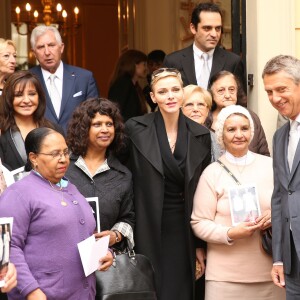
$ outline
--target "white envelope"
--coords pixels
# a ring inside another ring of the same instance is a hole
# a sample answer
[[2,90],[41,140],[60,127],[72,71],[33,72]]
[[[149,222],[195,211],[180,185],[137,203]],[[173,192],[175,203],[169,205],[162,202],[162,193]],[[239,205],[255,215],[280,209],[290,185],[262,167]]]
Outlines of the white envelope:
[[92,236],[77,244],[81,259],[84,271],[86,277],[97,270],[98,269],[100,264],[99,259],[107,254],[108,247],[109,243],[109,235],[105,236],[101,238],[96,241],[96,240],[93,234]]
[[82,95],[83,94],[82,91],[80,91],[76,93],[72,96],[74,97],[77,97]]

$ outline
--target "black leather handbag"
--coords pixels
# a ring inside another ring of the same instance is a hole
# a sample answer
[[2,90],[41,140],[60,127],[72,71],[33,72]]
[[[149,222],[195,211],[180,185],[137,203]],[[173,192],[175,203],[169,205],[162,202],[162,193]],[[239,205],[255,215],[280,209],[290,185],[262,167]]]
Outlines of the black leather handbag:
[[269,228],[261,232],[262,236],[262,240],[261,242],[263,250],[269,255],[272,256],[272,228]]
[[105,272],[96,271],[96,300],[157,300],[155,289],[154,274],[153,267],[149,259],[143,255],[137,254],[132,250],[123,253],[115,255],[114,261],[111,267]]

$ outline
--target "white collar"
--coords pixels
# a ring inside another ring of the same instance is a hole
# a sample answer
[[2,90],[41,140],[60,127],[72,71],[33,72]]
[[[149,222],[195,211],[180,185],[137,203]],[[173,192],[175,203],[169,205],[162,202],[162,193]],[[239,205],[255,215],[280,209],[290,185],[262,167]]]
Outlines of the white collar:
[[232,155],[232,154],[227,151],[225,151],[225,156],[228,161],[233,164],[238,165],[247,165],[251,164],[254,160],[255,156],[252,152],[248,150],[248,151],[245,156],[240,157],[236,157]]
[[[61,60],[60,63],[57,69],[54,74],[62,81],[63,81],[63,63]],[[45,82],[47,82],[47,81],[49,78],[51,74],[49,71],[42,68],[41,68],[43,76]]]
[[[295,121],[297,121],[300,125],[300,115],[299,113],[295,119]],[[294,120],[289,119],[290,123],[290,126],[291,124]]]
[[215,48],[207,52],[204,52],[198,48],[195,44],[194,42],[193,44],[193,48],[194,54],[195,54],[199,57],[201,57],[203,53],[207,53],[208,55],[208,59],[212,58],[213,56],[213,54],[215,50]]
[[81,169],[82,171],[92,179],[93,177],[98,174],[104,172],[111,169],[110,168],[108,165],[107,159],[99,166],[94,175],[94,176],[92,176],[87,166],[83,157],[81,156],[80,155],[75,163],[75,165]]

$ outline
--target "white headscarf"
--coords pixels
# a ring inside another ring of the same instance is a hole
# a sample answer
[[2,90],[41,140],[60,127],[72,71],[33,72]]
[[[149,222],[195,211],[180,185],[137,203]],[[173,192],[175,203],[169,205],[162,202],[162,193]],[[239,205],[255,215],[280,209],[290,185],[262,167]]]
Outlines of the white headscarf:
[[248,110],[245,108],[239,105],[230,105],[222,109],[218,115],[215,127],[215,133],[217,141],[220,145],[222,149],[225,149],[223,135],[223,131],[225,122],[227,118],[233,114],[241,114],[245,116],[249,121],[250,123],[251,134],[250,143],[253,138],[254,134],[254,125],[253,120]]

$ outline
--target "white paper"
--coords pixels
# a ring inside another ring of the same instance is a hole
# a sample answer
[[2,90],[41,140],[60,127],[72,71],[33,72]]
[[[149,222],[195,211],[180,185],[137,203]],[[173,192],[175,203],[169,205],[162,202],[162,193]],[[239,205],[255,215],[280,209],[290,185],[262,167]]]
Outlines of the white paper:
[[92,236],[77,244],[78,246],[79,251],[84,271],[86,277],[97,270],[101,264],[102,263],[98,261],[103,257],[107,254],[109,242],[109,235],[105,236],[101,238],[96,241],[96,240],[93,234]]
[[12,217],[8,217],[6,218],[0,218],[0,227],[1,225],[0,232],[0,287],[3,287],[5,283],[4,278],[6,274],[8,266],[9,261],[10,247],[10,242],[12,233],[13,219]]

